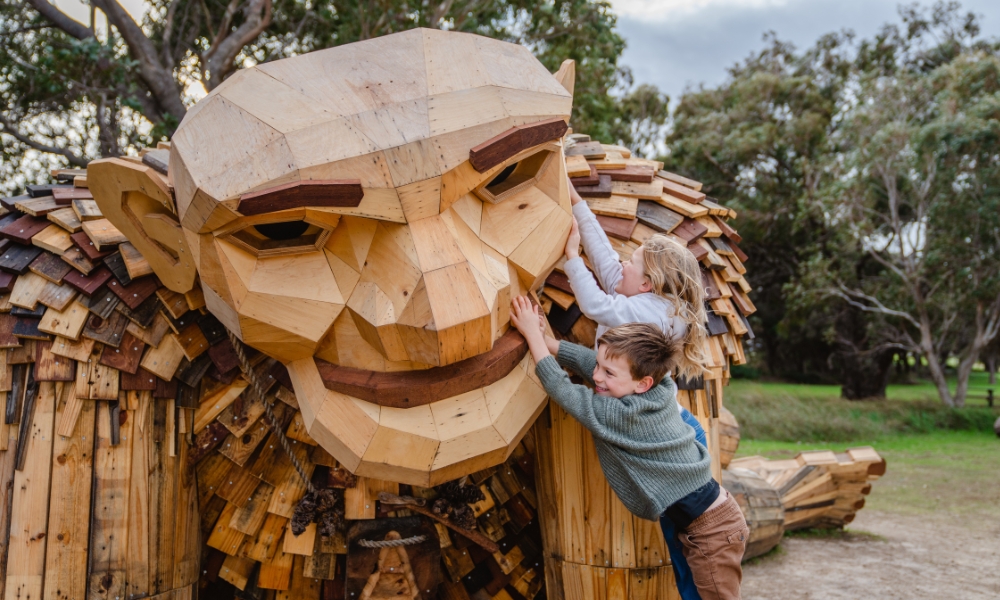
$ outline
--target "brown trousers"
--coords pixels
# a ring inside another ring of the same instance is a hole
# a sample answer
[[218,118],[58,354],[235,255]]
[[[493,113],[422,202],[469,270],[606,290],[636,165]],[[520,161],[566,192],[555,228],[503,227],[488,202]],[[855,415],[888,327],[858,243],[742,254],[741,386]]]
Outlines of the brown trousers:
[[679,532],[679,538],[683,548],[683,553],[689,564],[694,582],[702,600],[739,600],[742,575],[741,563],[749,536],[749,528],[736,500],[723,489],[727,497],[724,503],[706,512],[693,521],[685,531]]

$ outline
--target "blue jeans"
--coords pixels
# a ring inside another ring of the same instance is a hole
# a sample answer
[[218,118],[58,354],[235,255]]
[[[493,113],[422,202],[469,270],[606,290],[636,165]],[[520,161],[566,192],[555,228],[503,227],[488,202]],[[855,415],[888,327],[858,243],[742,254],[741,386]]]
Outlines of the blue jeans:
[[[660,517],[660,523],[668,549],[678,589],[682,600],[701,600],[700,596],[694,583],[690,568],[682,552],[682,546],[678,539],[675,524],[664,512]],[[707,438],[704,430],[691,412],[681,407],[681,415],[684,421],[694,429],[696,436],[696,440],[707,448]]]

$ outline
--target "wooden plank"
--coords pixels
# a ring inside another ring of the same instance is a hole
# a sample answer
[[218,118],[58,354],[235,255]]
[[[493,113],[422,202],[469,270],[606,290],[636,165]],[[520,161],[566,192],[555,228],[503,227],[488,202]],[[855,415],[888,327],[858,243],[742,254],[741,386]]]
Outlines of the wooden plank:
[[52,343],[51,349],[52,353],[79,361],[87,361],[90,356],[94,344],[94,340],[82,338],[78,341],[57,336]]
[[48,282],[38,298],[39,303],[58,311],[64,311],[77,296],[77,292],[69,285],[60,285]]
[[0,229],[0,236],[10,240],[19,244],[30,245],[32,237],[51,225],[47,219],[24,215]]
[[94,269],[96,265],[90,261],[80,248],[75,246],[66,251],[60,258],[83,275],[86,276]]
[[132,445],[127,510],[127,548],[125,564],[127,598],[141,598],[150,594],[150,570],[149,509],[150,505],[149,492],[149,476],[153,454],[153,415],[151,411],[142,416],[143,422],[138,422],[139,417],[137,411],[128,411],[128,421],[132,421],[132,436],[125,436],[122,445]]
[[583,198],[607,198],[611,196],[613,192],[612,183],[610,176],[603,175],[599,175],[599,183],[591,186],[574,186],[578,194]]
[[61,203],[69,203],[77,199],[92,199],[93,197],[88,188],[84,187],[75,187],[63,188],[57,188],[52,190],[53,199]]
[[55,224],[50,224],[44,229],[36,234],[32,239],[32,244],[57,255],[61,255],[66,251],[73,246],[69,232]]
[[45,279],[33,273],[25,273],[18,277],[11,292],[10,303],[14,306],[25,308],[30,310],[34,310],[37,304],[38,298],[47,283]]
[[61,206],[53,196],[44,196],[22,201],[15,203],[15,208],[22,212],[35,217],[43,217],[54,210],[58,210]]
[[620,196],[611,196],[607,198],[588,198],[587,202],[593,212],[597,215],[604,215],[618,218],[631,219],[636,218],[639,198]]
[[692,190],[700,192],[702,188],[702,183],[661,169],[657,174],[657,176],[663,179],[691,188]]
[[34,377],[36,381],[73,382],[75,378],[75,372],[76,362],[63,356],[56,355],[51,352],[52,342],[37,342],[36,347],[36,356]]
[[160,286],[158,279],[153,276],[148,276],[133,280],[128,285],[113,279],[108,282],[108,288],[120,298],[130,308],[135,310],[152,295]]
[[663,192],[663,182],[658,179],[648,183],[625,181],[612,181],[612,193],[616,195],[632,197],[654,201],[659,199]]
[[657,201],[661,204],[688,218],[695,218],[708,215],[708,208],[699,205],[686,202],[665,192]]
[[108,219],[86,220],[81,219],[83,222],[83,230],[94,244],[98,251],[108,250],[108,248],[129,241]]
[[637,223],[639,219],[626,219],[613,217],[602,215],[596,215],[597,221],[608,236],[618,238],[626,241],[630,239]]
[[92,315],[88,318],[82,334],[84,336],[114,347],[118,347],[123,339],[128,320],[125,316],[116,311],[111,314],[106,320],[96,315]]
[[172,379],[184,356],[184,350],[174,334],[164,335],[158,347],[149,347],[140,363],[143,368],[166,381]]
[[685,201],[696,205],[705,199],[705,194],[684,185],[679,184],[669,179],[662,179],[664,192]]
[[248,216],[283,210],[307,207],[358,207],[364,195],[360,180],[354,179],[342,180],[313,180],[293,182],[241,195],[237,209],[243,215]]
[[683,216],[656,202],[646,200],[642,200],[638,202],[637,213],[638,220],[645,225],[654,229],[659,232],[668,233],[672,231],[683,222],[684,218]]
[[[128,511],[121,508],[129,506],[132,448],[132,443],[112,444],[111,410],[108,402],[99,402],[95,437],[92,527],[90,534],[89,577],[90,598],[104,598],[109,600],[127,597],[126,578],[127,556],[129,550],[128,531]],[[133,439],[133,419],[127,419],[119,428],[119,435],[128,440]]]
[[26,462],[24,470],[19,470],[14,474],[13,496],[11,505],[9,548],[5,586],[5,599],[42,597],[45,569],[45,551],[48,526],[55,406],[55,391],[53,383],[43,383],[40,387],[27,437],[18,441],[25,446],[24,456],[31,456],[31,460]]
[[60,312],[54,308],[48,309],[38,325],[39,330],[51,334],[72,340],[78,340],[87,322],[89,310],[76,300]]
[[97,203],[92,199],[76,199],[71,203],[71,207],[78,219],[82,222],[102,219],[103,215]]
[[106,267],[102,266],[85,276],[78,272],[70,272],[63,280],[85,295],[90,296],[109,280],[112,276],[111,272]]
[[648,183],[652,183],[654,176],[654,170],[649,167],[645,167],[634,165],[628,165],[623,169],[602,170],[602,174],[610,175],[613,181]]
[[42,249],[37,247],[28,245],[10,244],[8,244],[0,256],[0,268],[11,273],[21,274],[28,270],[29,266],[43,251]]
[[97,261],[112,253],[114,249],[109,249],[102,251],[98,250],[94,243],[84,231],[80,231],[70,236],[75,246],[79,248],[87,257],[90,261]]
[[76,398],[73,385],[65,385],[56,412],[56,436],[53,443],[52,489],[57,491],[51,498],[49,504],[49,532],[46,542],[45,598],[55,600],[86,597],[90,515],[93,468],[94,431],[97,405],[93,402],[85,402]]
[[62,228],[70,234],[79,232],[82,228],[82,223],[72,208],[64,207],[47,214],[47,219]]
[[100,359],[100,363],[107,366],[125,373],[134,374],[137,372],[144,348],[145,344],[130,334],[126,332],[123,336],[122,342],[117,349],[109,345],[105,347]]
[[58,256],[50,253],[43,253],[29,265],[29,270],[50,282],[57,284],[61,283],[62,279],[70,272],[71,267]]
[[150,410],[152,422],[151,436],[154,442],[149,448],[149,492],[148,497],[149,523],[150,593],[162,592],[173,589],[174,543],[177,496],[177,479],[180,462],[177,457],[170,456],[165,441],[168,406],[166,402],[154,401]]
[[[15,452],[7,451],[10,444],[9,438],[12,434],[12,428],[5,424],[0,427],[0,433],[3,437],[0,441],[0,448],[5,451],[0,453],[0,506],[4,506],[4,510],[0,510],[0,582],[6,582],[7,567],[10,547],[10,538],[11,510],[13,506],[15,469]],[[5,585],[0,585],[0,596],[5,592]],[[3,419],[3,411],[0,411],[0,422],[6,423]]]

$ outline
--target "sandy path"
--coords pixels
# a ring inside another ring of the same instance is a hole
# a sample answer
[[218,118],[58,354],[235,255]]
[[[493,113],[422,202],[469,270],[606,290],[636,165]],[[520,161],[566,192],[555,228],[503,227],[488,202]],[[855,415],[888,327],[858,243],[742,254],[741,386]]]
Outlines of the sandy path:
[[906,600],[956,598],[971,600],[1000,598],[1000,522],[992,519],[961,523],[956,519],[904,515],[863,509],[849,528],[881,536],[848,536],[844,539],[785,538],[782,542],[784,552],[745,566],[743,592],[744,600],[824,600],[870,598]]

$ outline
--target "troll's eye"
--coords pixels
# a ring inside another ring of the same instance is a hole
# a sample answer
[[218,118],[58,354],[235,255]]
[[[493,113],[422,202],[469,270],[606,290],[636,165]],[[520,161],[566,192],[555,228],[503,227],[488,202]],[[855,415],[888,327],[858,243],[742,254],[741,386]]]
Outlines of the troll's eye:
[[536,185],[540,176],[550,162],[554,152],[547,150],[542,150],[519,161],[508,165],[487,182],[475,190],[475,194],[485,201],[494,204],[499,203],[529,187]]
[[276,223],[262,224],[254,226],[255,230],[264,237],[276,241],[281,241],[290,240],[302,236],[310,226],[306,221],[289,221]]

